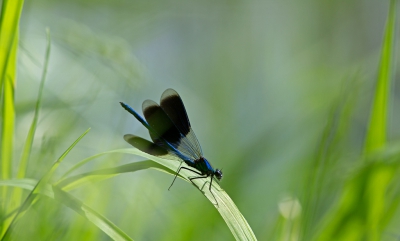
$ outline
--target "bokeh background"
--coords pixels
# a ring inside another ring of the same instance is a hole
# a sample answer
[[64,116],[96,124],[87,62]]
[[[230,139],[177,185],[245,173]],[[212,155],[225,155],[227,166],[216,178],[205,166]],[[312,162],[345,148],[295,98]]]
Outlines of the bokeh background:
[[[118,104],[122,100],[140,112],[144,99],[158,100],[166,88],[174,88],[184,100],[191,123],[206,156],[215,168],[223,168],[224,176],[221,184],[247,220],[259,240],[285,240],[288,234],[299,233],[300,222],[310,190],[308,179],[315,167],[315,160],[324,155],[333,163],[329,171],[331,179],[315,218],[308,221],[308,235],[314,233],[336,199],[335,194],[362,152],[376,77],[389,1],[356,0],[350,1],[285,0],[281,1],[187,1],[73,0],[68,1],[38,0],[25,1],[21,18],[16,97],[17,116],[15,157],[19,158],[32,118],[43,65],[46,43],[45,27],[51,29],[52,47],[42,106],[29,168],[29,177],[38,179],[77,137],[91,126],[91,131],[72,151],[58,169],[58,176],[86,157],[105,151],[130,147],[121,137],[128,132],[148,138],[146,129]],[[212,204],[193,186],[181,180],[177,181],[171,190],[167,190],[173,177],[152,169],[122,175],[75,190],[72,194],[105,216],[136,240],[232,240],[233,236]],[[37,240],[109,240],[108,236],[72,211],[44,198],[31,209],[17,226],[19,241],[33,237]],[[111,154],[97,159],[79,169],[76,173],[133,162],[144,158],[131,155]],[[400,136],[399,112],[391,107],[389,140],[395,141]],[[336,125],[338,119],[345,121],[332,145],[321,147],[324,139]],[[297,209],[295,217],[285,214],[285,202],[294,202]],[[392,107],[399,103],[398,87],[393,84]],[[387,238],[396,237],[396,230],[388,227]]]

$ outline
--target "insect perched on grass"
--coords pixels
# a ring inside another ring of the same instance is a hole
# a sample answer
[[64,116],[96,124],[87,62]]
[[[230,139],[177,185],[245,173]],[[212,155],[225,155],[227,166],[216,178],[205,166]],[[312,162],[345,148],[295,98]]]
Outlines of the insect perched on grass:
[[133,109],[125,103],[121,102],[122,107],[130,113],[148,129],[152,142],[131,134],[127,134],[123,137],[128,143],[142,151],[151,155],[158,156],[172,155],[184,161],[190,168],[180,165],[172,182],[168,190],[171,188],[177,176],[183,168],[199,175],[195,177],[189,177],[189,180],[196,186],[193,181],[195,179],[206,178],[210,177],[210,181],[209,190],[218,205],[218,203],[211,189],[213,177],[220,181],[222,177],[222,171],[218,169],[214,169],[208,161],[203,155],[200,145],[192,129],[182,100],[176,91],[172,89],[166,89],[161,97],[160,105],[151,100],[145,100],[142,105],[142,108],[145,120]]

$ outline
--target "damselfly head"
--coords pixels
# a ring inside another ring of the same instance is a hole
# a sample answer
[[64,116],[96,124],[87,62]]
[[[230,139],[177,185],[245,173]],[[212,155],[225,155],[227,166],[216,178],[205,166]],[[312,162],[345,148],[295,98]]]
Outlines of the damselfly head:
[[223,176],[222,170],[216,169],[215,174],[214,172],[215,177],[219,180],[221,180]]

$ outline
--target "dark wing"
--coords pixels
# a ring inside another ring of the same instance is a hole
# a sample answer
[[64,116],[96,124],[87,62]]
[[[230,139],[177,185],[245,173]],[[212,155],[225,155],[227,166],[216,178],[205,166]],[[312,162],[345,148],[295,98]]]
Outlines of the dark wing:
[[179,95],[175,90],[171,89],[167,89],[161,96],[160,105],[164,111],[184,137],[181,141],[181,147],[190,150],[192,156],[198,159],[202,156],[202,152],[201,147],[191,127],[189,119],[185,108],[182,100]]
[[[147,112],[149,118],[152,122],[152,126],[148,123],[132,108],[128,105],[120,101],[121,106],[130,113],[140,122],[147,128],[149,132],[154,143],[148,142],[147,140],[131,135],[127,135],[123,137],[127,142],[136,147],[140,150],[152,155],[159,155],[165,153],[160,150],[156,147],[164,148],[170,156],[177,157],[183,160],[189,160],[189,158],[181,153],[172,145],[167,140],[173,141],[172,136],[180,135],[179,133],[174,135],[169,135],[165,132],[164,135],[160,135],[157,133],[163,133],[167,125],[171,122],[164,112],[164,116],[158,112],[152,113],[151,107]],[[157,107],[158,105],[152,101],[147,101],[150,107],[154,103]],[[166,120],[165,124],[161,123]],[[145,105],[146,100],[143,104]],[[174,124],[169,124],[170,126]],[[175,132],[180,132],[176,130]]]
[[160,105],[162,108],[182,134],[186,136],[189,133],[190,129],[190,123],[183,103],[180,97],[176,91],[172,89],[166,89],[161,96]]
[[168,154],[168,151],[165,149],[156,144],[134,135],[129,134],[125,134],[124,137],[125,141],[140,150],[151,155],[158,156],[164,156]]
[[200,156],[191,148],[187,145],[188,141],[186,137],[185,137],[166,113],[158,104],[150,100],[144,101],[142,106],[143,110],[143,113],[148,124],[154,131],[150,131],[150,135],[153,141],[157,144],[169,149],[182,159],[188,161],[193,161],[199,159]]

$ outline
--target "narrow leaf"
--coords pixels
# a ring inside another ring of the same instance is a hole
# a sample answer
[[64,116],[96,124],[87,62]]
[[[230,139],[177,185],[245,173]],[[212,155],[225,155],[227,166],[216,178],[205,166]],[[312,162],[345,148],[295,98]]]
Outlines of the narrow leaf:
[[130,154],[128,153],[136,154],[136,152],[132,153],[132,149],[131,148],[129,149],[123,149],[115,150],[104,152],[88,157],[76,164],[65,173],[62,177],[62,179],[63,179],[70,174],[82,166],[98,157],[109,154],[116,153],[125,153]]
[[[46,184],[45,187],[40,194],[46,195],[48,197],[55,200],[73,210],[78,214],[85,218],[95,225],[110,237],[114,240],[132,240],[128,235],[121,230],[114,224],[112,222],[83,203],[70,194],[61,190],[60,188]],[[37,185],[37,181],[30,179],[19,179],[17,180],[4,180],[0,181],[0,186],[8,186],[17,187],[29,190],[33,192]]]
[[51,39],[49,30],[48,29],[46,30],[47,36],[47,45],[42,76],[40,84],[38,96],[36,104],[35,111],[31,126],[27,136],[27,140],[26,140],[20,163],[19,169],[18,171],[17,178],[24,178],[25,176],[26,171],[33,141],[35,133],[38,120],[39,112],[41,105],[42,98],[42,94],[46,77],[47,70],[48,66],[51,47]]
[[[234,203],[230,198],[226,192],[220,187],[218,183],[214,182],[212,183],[212,187],[211,189],[217,200],[218,205],[214,204],[215,201],[214,198],[208,189],[210,183],[209,178],[205,178],[201,179],[197,179],[193,180],[202,192],[210,201],[215,206],[222,217],[231,231],[236,240],[257,240],[251,228],[244,217],[240,212]],[[132,149],[132,153],[131,154],[135,153],[135,154],[152,160],[164,166],[174,172],[179,168],[180,162],[166,159],[164,159],[149,155],[140,151],[136,149]],[[181,176],[187,180],[189,176],[193,176],[192,172],[182,169],[180,172]]]
[[[0,179],[9,179],[12,175],[12,161],[15,121],[15,104],[14,91],[16,74],[19,22],[23,4],[23,0],[3,0],[2,3],[0,17],[0,103],[0,119],[2,124],[0,128]],[[8,198],[8,192],[6,188],[2,188],[0,195],[1,205],[0,209],[15,209],[17,204]],[[5,227],[9,226],[9,218],[0,224],[0,237],[5,233]]]
[[[80,162],[71,169],[70,169],[68,173],[87,163],[104,154],[117,153],[124,153],[136,155],[152,160],[163,167],[149,163],[148,161],[133,163],[115,168],[105,169],[93,172],[83,174],[60,180],[57,184],[64,189],[70,189],[75,188],[85,183],[93,178],[99,179],[112,177],[113,175],[131,170],[138,170],[151,167],[155,168],[173,175],[175,174],[181,162],[176,160],[164,159],[149,155],[136,149],[121,149],[98,154],[88,158]],[[214,181],[212,185],[212,190],[218,202],[217,209],[227,224],[236,240],[257,240],[252,230],[245,219],[236,206],[224,190]],[[198,187],[203,187],[202,193],[213,203],[216,202],[208,189],[209,179],[196,179],[195,182]],[[188,177],[193,175],[193,173],[182,169],[179,175],[188,182]],[[105,176],[93,177],[92,174]]]
[[13,139],[15,114],[14,95],[16,68],[16,58],[18,43],[18,28],[19,20],[22,9],[23,1],[21,0],[4,0],[2,3],[0,18],[0,98],[2,101],[1,112],[2,124],[0,154],[1,172],[0,174],[2,178],[7,179],[11,177],[12,157],[13,145],[12,147]]
[[171,170],[155,162],[150,160],[135,162],[120,166],[116,167],[103,169],[89,172],[77,175],[64,179],[56,184],[63,190],[68,191],[77,188],[89,182],[94,182],[104,180],[115,176],[119,174],[138,171],[146,169],[151,168],[157,169],[168,173],[172,175],[176,175]]
[[55,186],[53,186],[54,195],[54,199],[59,202],[75,211],[77,213],[85,218],[95,225],[101,230],[114,240],[120,241],[133,240],[125,233],[109,220],[74,197],[66,192],[63,191]]
[[389,14],[386,26],[385,34],[384,36],[378,76],[375,93],[369,125],[366,135],[365,149],[365,153],[368,154],[377,150],[385,146],[386,142],[387,124],[388,102],[390,91],[391,68],[392,64],[392,56],[394,52],[394,40],[395,26],[396,0],[391,0],[390,3]]
[[65,157],[80,140],[87,134],[90,129],[91,128],[89,128],[64,152],[52,166],[44,175],[38,182],[29,194],[14,217],[3,235],[1,240],[5,240],[5,239],[10,231],[13,227],[13,225],[16,221],[18,218],[22,217],[22,213],[26,211],[36,199],[37,197],[36,193],[37,194],[45,190],[46,185],[48,181],[51,177],[56,169]]

